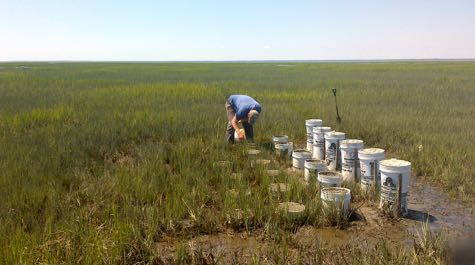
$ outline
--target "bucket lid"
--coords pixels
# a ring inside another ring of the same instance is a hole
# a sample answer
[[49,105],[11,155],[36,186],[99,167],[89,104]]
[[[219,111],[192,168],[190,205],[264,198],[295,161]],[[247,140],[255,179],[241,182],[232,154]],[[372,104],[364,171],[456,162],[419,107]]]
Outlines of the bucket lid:
[[279,204],[279,208],[283,210],[285,210],[290,213],[300,213],[304,211],[305,209],[305,205],[293,202],[283,202]]
[[282,172],[279,170],[268,170],[266,171],[267,175],[272,176],[276,176],[280,174]]
[[344,132],[339,132],[331,131],[333,132],[329,132],[325,133],[325,138],[334,139],[338,139],[342,140],[345,139],[346,135]]
[[248,155],[256,155],[260,153],[260,150],[255,149],[251,149],[247,151]]
[[320,119],[308,119],[305,124],[308,126],[322,125],[320,124],[322,124],[322,120]]
[[256,162],[256,164],[265,165],[267,165],[271,163],[271,160],[265,159],[257,159]]
[[321,171],[323,172],[318,172],[318,176],[317,178],[320,182],[324,182],[341,183],[343,180],[343,178],[341,173],[334,171]]
[[293,151],[295,152],[293,153],[301,153],[310,152],[304,149],[297,149]]
[[318,159],[306,159],[305,162],[305,166],[310,165],[315,165],[313,166],[321,165],[325,165],[326,167],[326,161]]
[[290,184],[284,183],[272,183],[271,185],[270,183],[269,190],[272,192],[286,192],[290,191],[291,187]]
[[275,135],[272,137],[273,141],[285,140],[286,141],[288,140],[288,136],[286,135]]
[[409,170],[410,172],[411,163],[407,161],[393,158],[391,159],[389,159],[380,161],[380,167],[382,171],[384,166],[386,168],[389,170]]
[[341,148],[362,148],[363,146],[363,142],[362,140],[354,139],[348,139],[340,141],[340,144]]
[[293,150],[293,152],[292,156],[294,157],[303,158],[301,157],[306,157],[310,158],[312,154],[312,153],[304,149],[295,149],[297,150]]
[[313,129],[312,129],[315,134],[315,132],[318,133],[323,133],[331,131],[331,127],[317,126],[318,127],[313,127]]
[[322,189],[322,193],[329,194],[338,195],[342,195],[351,194],[351,190],[347,188],[339,187],[326,187]]
[[380,158],[380,159],[384,158],[384,154],[385,150],[380,148],[365,148],[367,149],[362,149],[358,151],[358,156],[360,159],[363,158],[373,159]]

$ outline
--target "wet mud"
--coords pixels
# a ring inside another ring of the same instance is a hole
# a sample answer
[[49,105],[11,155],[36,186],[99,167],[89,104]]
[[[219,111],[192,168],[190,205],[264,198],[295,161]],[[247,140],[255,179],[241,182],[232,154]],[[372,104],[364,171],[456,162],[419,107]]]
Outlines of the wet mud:
[[[426,183],[417,177],[412,177],[408,201],[409,215],[399,219],[389,219],[380,212],[375,205],[363,205],[354,211],[355,219],[346,229],[330,228],[317,228],[310,226],[303,226],[291,235],[289,253],[296,252],[296,249],[318,249],[324,247],[328,249],[337,249],[349,244],[371,246],[383,241],[391,245],[402,247],[412,247],[415,235],[421,231],[423,224],[427,222],[432,231],[438,232],[443,231],[451,244],[475,238],[475,218],[473,206],[460,204],[449,198],[442,190]],[[251,233],[227,231],[227,232],[209,235],[201,235],[181,243],[189,250],[210,253],[222,261],[237,262],[250,261],[256,253],[268,253],[274,248],[276,243],[262,237],[262,231],[255,231]],[[161,242],[157,244],[157,250],[165,257],[175,255],[177,242],[171,240],[167,242]]]

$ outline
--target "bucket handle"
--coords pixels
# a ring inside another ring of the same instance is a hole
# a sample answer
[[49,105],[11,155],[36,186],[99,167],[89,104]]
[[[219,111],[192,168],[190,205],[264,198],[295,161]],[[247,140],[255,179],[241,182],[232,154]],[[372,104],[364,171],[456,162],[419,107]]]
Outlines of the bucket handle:
[[398,178],[397,193],[398,191],[397,205],[396,210],[397,208],[397,214],[399,217],[402,213],[401,205],[402,199],[402,174],[398,174]]
[[354,148],[353,159],[353,174],[355,182],[358,182],[359,180],[357,178],[358,175],[357,172],[359,162],[358,159],[358,149],[356,148]]
[[380,186],[378,185],[380,181],[380,180],[377,175],[377,160],[374,160],[373,165],[373,172],[372,172],[374,177],[374,181],[373,181],[375,186],[375,190],[377,190],[377,186],[378,187]]

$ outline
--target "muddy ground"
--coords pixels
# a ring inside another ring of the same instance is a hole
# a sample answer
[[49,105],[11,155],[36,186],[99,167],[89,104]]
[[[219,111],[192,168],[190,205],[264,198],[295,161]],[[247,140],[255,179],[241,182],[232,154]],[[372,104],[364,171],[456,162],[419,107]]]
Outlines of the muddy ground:
[[[307,254],[322,248],[337,250],[348,245],[348,243],[370,246],[382,241],[395,246],[410,248],[414,242],[414,236],[421,231],[422,226],[425,221],[434,232],[444,231],[451,245],[461,241],[475,238],[475,216],[473,206],[460,204],[452,200],[442,190],[424,182],[419,178],[413,176],[408,199],[409,212],[408,216],[397,220],[391,220],[383,216],[378,210],[376,205],[362,205],[356,211],[359,218],[346,229],[328,228],[317,228],[310,226],[304,226],[290,236],[286,243],[289,247],[288,255],[297,255],[297,250],[305,249]],[[200,253],[207,253],[208,258],[233,263],[246,263],[251,261],[256,254],[269,253],[275,250],[275,243],[265,239],[262,232],[258,230],[251,233],[237,233],[230,230],[225,232],[211,235],[201,235],[187,241],[176,242],[172,239],[157,244],[157,249],[164,259],[171,258],[175,255],[177,242],[189,249],[194,250]]]

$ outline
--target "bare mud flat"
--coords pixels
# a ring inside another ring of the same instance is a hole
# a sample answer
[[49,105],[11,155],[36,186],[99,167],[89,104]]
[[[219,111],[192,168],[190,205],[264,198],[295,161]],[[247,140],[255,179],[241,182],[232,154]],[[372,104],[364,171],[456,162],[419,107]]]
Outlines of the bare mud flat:
[[475,215],[473,205],[466,204],[466,205],[456,202],[448,197],[441,189],[428,184],[417,178],[412,178],[408,199],[409,207],[409,217],[401,221],[407,228],[408,232],[413,232],[417,230],[417,224],[423,221],[427,220],[430,228],[434,231],[439,231],[443,230],[447,235],[449,240],[455,240],[475,238]]
[[[397,220],[389,219],[381,214],[376,205],[363,205],[354,212],[358,219],[352,222],[346,229],[330,228],[317,228],[310,226],[302,226],[289,237],[289,256],[297,255],[297,249],[304,249],[310,253],[323,247],[328,250],[337,250],[349,244],[356,244],[362,246],[371,246],[383,241],[391,245],[402,247],[409,247],[413,245],[415,235],[420,232],[423,225],[426,221],[433,232],[443,231],[451,243],[475,237],[475,217],[472,206],[464,205],[455,202],[439,189],[430,185],[416,177],[412,179],[408,200],[409,216]],[[265,238],[262,231],[258,230],[251,233],[236,233],[230,230],[225,232],[211,235],[201,235],[180,243],[193,251],[201,251],[215,258],[219,257],[220,261],[239,263],[247,263],[258,253],[271,253],[276,243]],[[157,243],[157,249],[165,258],[174,256],[176,242],[172,241]]]

